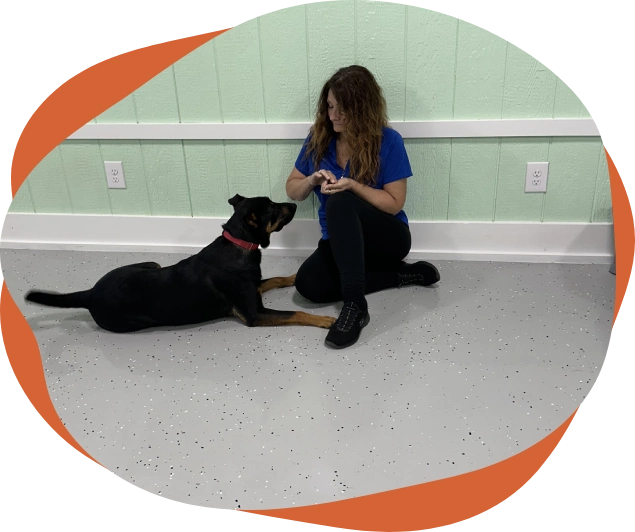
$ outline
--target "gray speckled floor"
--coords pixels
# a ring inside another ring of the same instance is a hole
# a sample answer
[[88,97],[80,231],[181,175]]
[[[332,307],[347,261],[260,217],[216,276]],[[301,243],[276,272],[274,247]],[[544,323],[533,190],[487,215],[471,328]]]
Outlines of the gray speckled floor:
[[[438,262],[443,280],[435,288],[410,287],[369,295],[371,321],[355,347],[335,352],[323,346],[326,330],[304,327],[249,329],[232,319],[195,326],[118,335],[99,330],[84,310],[46,308],[24,303],[23,294],[32,287],[63,291],[85,289],[114,266],[150,260],[170,265],[183,256],[171,254],[4,250],[0,253],[6,284],[33,329],[40,347],[50,395],[60,417],[78,442],[101,464],[139,487],[175,500],[219,508],[272,508],[332,501],[453,476],[498,462],[531,446],[565,421],[587,395],[599,372],[608,347],[616,281],[607,266],[465,262]],[[265,304],[271,308],[300,309],[336,316],[339,305],[312,306],[289,288],[266,293]],[[264,257],[263,275],[288,275],[297,270],[301,259]]]

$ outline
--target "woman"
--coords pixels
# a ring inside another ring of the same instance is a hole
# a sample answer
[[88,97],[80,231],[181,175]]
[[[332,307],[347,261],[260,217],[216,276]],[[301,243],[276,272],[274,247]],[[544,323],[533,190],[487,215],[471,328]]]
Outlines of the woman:
[[432,264],[422,261],[411,265],[402,261],[410,251],[411,239],[407,217],[403,210],[406,196],[406,180],[412,173],[401,135],[388,126],[386,104],[382,91],[371,72],[362,66],[353,65],[339,70],[328,80],[321,91],[315,121],[286,183],[286,193],[292,200],[302,201],[314,191],[320,202],[318,213],[322,234],[317,249],[302,265],[297,273],[295,284],[299,293],[312,302],[323,303],[343,300],[344,304],[338,319],[329,331],[325,343],[331,348],[343,348],[355,343],[370,319],[365,294],[407,284],[430,285],[440,280],[439,272]]

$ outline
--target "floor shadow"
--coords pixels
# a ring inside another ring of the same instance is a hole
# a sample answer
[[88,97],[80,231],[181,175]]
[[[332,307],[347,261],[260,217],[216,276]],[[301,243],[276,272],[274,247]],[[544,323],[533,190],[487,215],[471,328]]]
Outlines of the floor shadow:
[[57,328],[66,329],[70,326],[81,324],[87,325],[91,331],[99,331],[118,336],[128,336],[153,332],[162,332],[171,333],[181,331],[196,330],[206,326],[212,326],[215,324],[226,321],[244,325],[239,319],[232,317],[223,318],[192,324],[177,326],[164,326],[152,327],[137,331],[125,333],[116,333],[99,327],[94,321],[89,311],[85,311],[75,312],[71,314],[63,312],[59,312],[40,314],[25,318],[31,329],[50,329]]

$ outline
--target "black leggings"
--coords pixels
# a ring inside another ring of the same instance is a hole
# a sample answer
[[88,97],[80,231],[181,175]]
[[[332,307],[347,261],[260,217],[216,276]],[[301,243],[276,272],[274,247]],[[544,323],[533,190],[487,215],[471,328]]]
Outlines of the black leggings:
[[297,291],[308,300],[318,303],[328,303],[347,299],[347,292],[361,288],[363,295],[390,288],[396,287],[398,283],[397,273],[411,246],[411,237],[408,225],[395,217],[376,208],[349,191],[345,191],[331,195],[326,204],[326,216],[329,240],[321,239],[315,252],[302,264],[297,273],[295,284]]

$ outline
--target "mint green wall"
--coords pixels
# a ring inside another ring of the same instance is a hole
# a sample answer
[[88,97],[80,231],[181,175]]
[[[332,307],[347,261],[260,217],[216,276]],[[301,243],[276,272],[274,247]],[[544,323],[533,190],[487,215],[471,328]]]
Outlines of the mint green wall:
[[[339,66],[361,63],[373,71],[385,91],[391,120],[404,120],[589,117],[588,112],[572,91],[548,69],[515,46],[471,24],[424,9],[396,4],[347,0],[306,5],[278,11],[244,23],[192,52],[94,120],[99,123],[258,122],[311,121],[321,85]],[[31,174],[11,205],[11,212],[36,212],[208,216],[228,216],[227,198],[236,193],[247,195],[269,195],[275,200],[286,199],[284,185],[302,141],[65,141],[46,157]],[[410,179],[406,210],[412,220],[608,222],[612,220],[608,173],[601,139],[597,138],[409,139],[405,141],[415,175]],[[524,194],[525,164],[529,161],[550,161],[548,194]],[[103,160],[123,160],[128,189],[107,190]],[[302,203],[298,216],[311,219],[316,214],[312,198]]]

